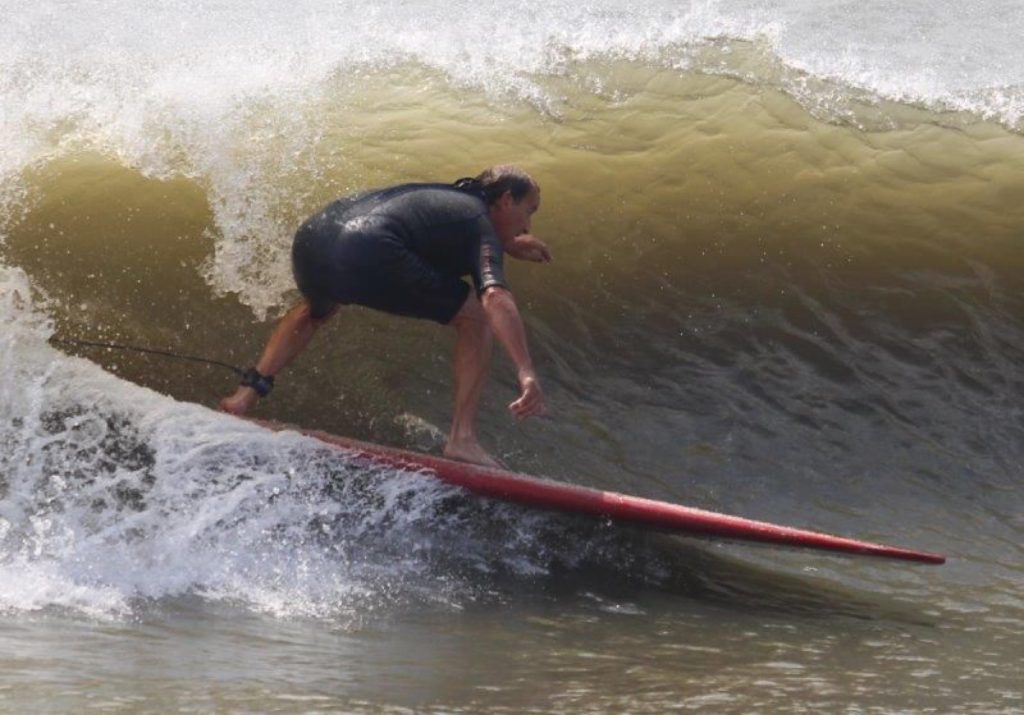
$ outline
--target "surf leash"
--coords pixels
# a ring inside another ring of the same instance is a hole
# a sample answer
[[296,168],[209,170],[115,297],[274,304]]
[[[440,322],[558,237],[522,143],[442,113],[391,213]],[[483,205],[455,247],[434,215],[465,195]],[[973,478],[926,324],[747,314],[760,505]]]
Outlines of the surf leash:
[[212,365],[225,368],[232,371],[241,378],[240,384],[251,387],[263,398],[273,389],[274,377],[262,375],[253,367],[246,369],[221,361],[208,358],[137,346],[113,343],[51,337],[49,343],[59,345],[129,351],[155,355],[163,357]]

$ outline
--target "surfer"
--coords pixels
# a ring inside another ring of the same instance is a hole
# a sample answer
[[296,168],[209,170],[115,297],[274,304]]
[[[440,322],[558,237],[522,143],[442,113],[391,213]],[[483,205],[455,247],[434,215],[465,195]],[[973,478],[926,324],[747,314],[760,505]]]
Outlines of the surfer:
[[[297,231],[292,248],[293,273],[303,299],[279,321],[255,367],[248,369],[235,393],[219,402],[222,411],[244,416],[272,388],[274,377],[303,351],[314,333],[344,305],[354,304],[453,326],[457,334],[454,355],[454,415],[444,455],[451,458],[493,466],[500,466],[478,443],[475,422],[492,350],[492,336],[496,336],[515,365],[521,395],[507,407],[517,420],[545,413],[544,396],[529,354],[525,330],[514,298],[507,285],[503,267],[503,255],[535,262],[551,262],[551,253],[544,242],[530,234],[532,215],[540,208],[540,186],[518,166],[505,165],[488,168],[476,178],[461,179],[453,184],[406,184],[340,199],[307,220]],[[470,275],[474,290],[461,278]]]

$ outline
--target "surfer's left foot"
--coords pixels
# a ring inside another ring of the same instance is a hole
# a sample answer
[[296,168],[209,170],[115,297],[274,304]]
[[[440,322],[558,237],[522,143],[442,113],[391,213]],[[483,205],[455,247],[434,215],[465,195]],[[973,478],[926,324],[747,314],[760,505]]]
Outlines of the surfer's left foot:
[[250,387],[240,386],[234,394],[221,400],[218,407],[223,411],[238,416],[243,416],[249,412],[255,405],[258,401],[259,397],[255,390]]
[[444,452],[444,456],[449,459],[457,460],[494,468],[504,469],[505,465],[485,452],[479,444],[471,443],[455,444],[450,441]]

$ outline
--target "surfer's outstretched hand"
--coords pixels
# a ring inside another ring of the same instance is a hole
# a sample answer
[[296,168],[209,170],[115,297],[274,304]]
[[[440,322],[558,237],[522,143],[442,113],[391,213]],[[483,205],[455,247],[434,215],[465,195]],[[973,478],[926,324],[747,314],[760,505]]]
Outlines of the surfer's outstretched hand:
[[544,414],[546,409],[543,393],[539,383],[535,376],[530,375],[520,378],[521,397],[509,404],[509,411],[519,420],[533,416],[538,416]]

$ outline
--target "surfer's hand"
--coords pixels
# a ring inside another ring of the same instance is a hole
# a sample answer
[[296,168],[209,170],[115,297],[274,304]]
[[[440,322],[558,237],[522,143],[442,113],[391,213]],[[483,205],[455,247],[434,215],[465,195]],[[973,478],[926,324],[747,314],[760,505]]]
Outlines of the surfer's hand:
[[548,246],[541,240],[530,234],[520,234],[514,238],[505,245],[505,251],[510,255],[517,259],[545,263],[551,262],[552,256]]
[[546,411],[543,393],[539,383],[535,376],[531,375],[520,376],[520,383],[521,393],[520,397],[509,405],[510,412],[519,420],[532,416],[542,415]]

